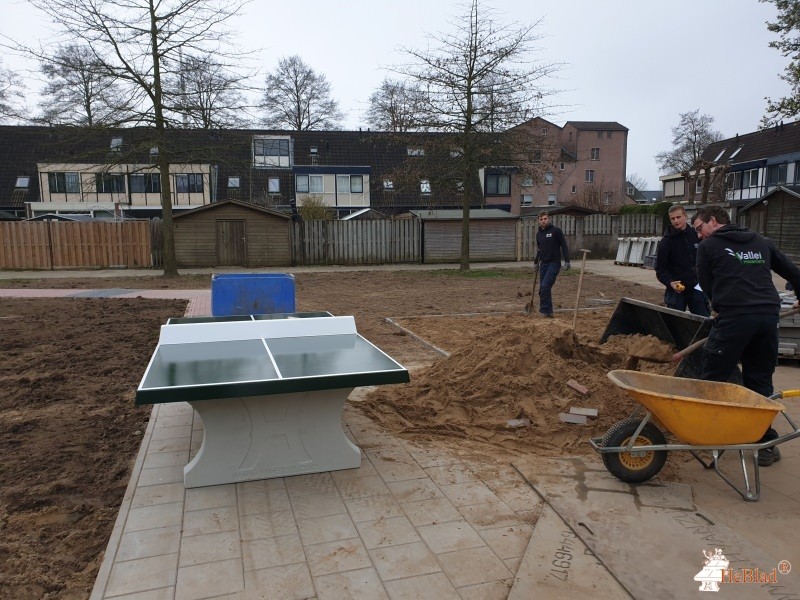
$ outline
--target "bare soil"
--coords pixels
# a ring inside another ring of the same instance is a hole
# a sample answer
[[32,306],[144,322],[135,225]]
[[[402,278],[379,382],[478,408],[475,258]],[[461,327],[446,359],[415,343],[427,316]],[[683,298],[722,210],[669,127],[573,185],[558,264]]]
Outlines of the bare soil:
[[[354,314],[359,332],[412,370],[412,383],[360,393],[347,410],[359,410],[393,433],[455,446],[474,445],[499,455],[530,453],[549,454],[589,452],[587,437],[600,434],[632,405],[604,376],[609,369],[622,367],[636,339],[612,339],[601,347],[597,343],[620,296],[660,303],[660,290],[589,274],[584,276],[580,306],[608,302],[607,308],[579,311],[574,333],[572,327],[578,271],[562,273],[554,289],[555,319],[524,315],[523,308],[530,299],[530,271],[503,269],[488,271],[334,271],[296,274],[297,310]],[[184,314],[186,302],[136,299],[0,299],[0,458],[0,599],[88,598],[151,411],[134,405],[134,392],[157,341],[159,327],[167,318]],[[129,277],[1,281],[1,287],[54,288],[209,289],[210,276],[191,276],[174,279]],[[600,417],[584,426],[566,425],[557,419],[572,406],[599,408]],[[590,389],[585,396],[565,385],[571,378]],[[509,419],[530,419],[530,426],[508,428]],[[656,348],[654,352],[668,355],[672,348]],[[647,363],[645,369],[665,368]]]

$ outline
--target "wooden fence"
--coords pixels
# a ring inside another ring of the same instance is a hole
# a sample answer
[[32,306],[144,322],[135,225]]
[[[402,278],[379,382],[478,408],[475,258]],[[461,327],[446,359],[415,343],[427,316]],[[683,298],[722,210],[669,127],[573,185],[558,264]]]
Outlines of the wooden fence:
[[[112,268],[116,267],[137,268],[160,267],[163,263],[163,223],[159,218],[150,221],[98,222],[0,222],[0,269]],[[434,235],[430,232],[424,233],[420,219],[397,219],[391,220],[333,221],[312,221],[292,223],[291,241],[292,265],[344,265],[414,263],[421,262],[422,235]],[[599,214],[582,217],[555,214],[551,221],[565,232],[570,249],[591,248],[595,257],[615,256],[618,237],[634,235],[659,236],[663,233],[660,217],[652,215],[632,215],[612,216]],[[536,218],[519,219],[516,235],[517,261],[531,260],[535,254]]]
[[292,237],[292,263],[300,265],[334,265],[413,263],[420,263],[421,235],[421,223],[418,219],[376,220],[354,221],[307,221],[294,223]]
[[136,221],[112,222],[99,221],[83,222],[38,221],[34,222],[0,222],[0,269],[55,269],[78,268],[146,268],[151,266],[151,238],[148,221]]

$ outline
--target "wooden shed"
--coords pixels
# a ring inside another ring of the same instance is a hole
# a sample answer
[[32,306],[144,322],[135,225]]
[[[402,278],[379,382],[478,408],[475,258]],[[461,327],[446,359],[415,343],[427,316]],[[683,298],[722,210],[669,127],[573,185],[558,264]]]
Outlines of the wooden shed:
[[292,220],[288,214],[234,200],[226,200],[213,203],[174,215],[175,244],[177,265],[181,267],[241,266],[246,267],[283,266],[291,264],[291,242]]
[[739,211],[739,223],[760,234],[771,239],[778,248],[782,252],[795,263],[800,263],[800,237],[797,233],[800,229],[800,192],[782,186],[778,186],[759,199],[750,203]]
[[[477,209],[470,211],[470,260],[477,262],[500,261],[516,261],[516,231],[517,217],[499,209]],[[462,223],[463,213],[461,209],[447,209],[445,210],[431,210],[409,211],[416,217],[422,220],[422,248],[423,263],[450,263],[459,261],[461,253]]]

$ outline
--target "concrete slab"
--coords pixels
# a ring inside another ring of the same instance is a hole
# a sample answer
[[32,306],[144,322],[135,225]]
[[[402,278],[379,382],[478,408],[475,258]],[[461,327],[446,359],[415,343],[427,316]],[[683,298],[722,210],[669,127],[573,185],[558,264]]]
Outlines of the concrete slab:
[[[696,509],[689,486],[676,483],[628,485],[616,480],[597,462],[575,458],[568,461],[554,461],[553,468],[543,471],[540,463],[533,465],[515,462],[515,466],[530,483],[633,597],[650,600],[693,597],[703,584],[694,579],[705,567],[706,553],[713,555],[718,547],[727,558],[732,576],[752,574],[756,568],[763,573],[771,573],[785,557],[767,551],[749,538],[727,525],[724,516]],[[744,599],[795,597],[800,593],[800,579],[796,573],[776,574],[776,584],[721,582],[726,598]]]

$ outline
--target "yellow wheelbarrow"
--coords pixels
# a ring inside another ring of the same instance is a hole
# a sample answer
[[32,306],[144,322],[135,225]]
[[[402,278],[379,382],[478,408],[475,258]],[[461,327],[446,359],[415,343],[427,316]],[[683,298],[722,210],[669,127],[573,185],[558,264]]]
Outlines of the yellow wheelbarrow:
[[[668,451],[687,450],[707,469],[713,468],[720,477],[747,501],[757,501],[760,495],[758,452],[800,436],[800,430],[785,412],[785,407],[776,400],[800,395],[800,390],[783,391],[768,398],[736,384],[666,376],[630,370],[613,370],[607,376],[643,406],[645,416],[640,416],[642,407],[629,418],[614,424],[602,438],[592,438],[589,443],[601,456],[607,470],[620,480],[630,483],[641,483],[654,477],[664,466]],[[744,482],[742,489],[719,470],[718,462],[725,450],[738,450]],[[793,429],[790,433],[765,442],[759,441],[779,412]],[[668,443],[654,420],[677,439],[679,443]],[[747,454],[752,457],[752,483],[746,460]],[[699,455],[701,451],[709,452],[713,458],[708,462]]]

